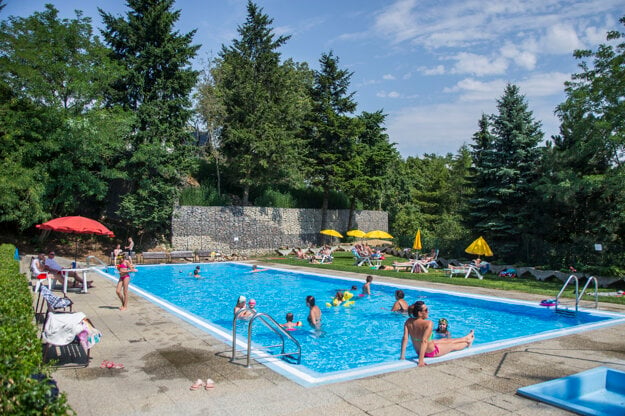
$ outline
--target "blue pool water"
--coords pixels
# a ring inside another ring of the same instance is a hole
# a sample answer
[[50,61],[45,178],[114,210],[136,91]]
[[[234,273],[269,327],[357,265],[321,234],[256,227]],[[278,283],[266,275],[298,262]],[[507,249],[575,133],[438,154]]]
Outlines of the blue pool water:
[[[406,315],[390,312],[397,287],[403,289],[409,304],[421,299],[428,304],[431,319],[435,322],[444,317],[449,321],[452,337],[464,336],[471,328],[475,330],[476,338],[472,348],[448,355],[453,358],[506,347],[624,321],[623,315],[581,310],[574,318],[555,314],[552,309],[521,301],[422,289],[372,282],[372,296],[358,296],[364,281],[307,273],[296,273],[275,268],[253,273],[249,265],[230,263],[201,264],[202,279],[196,279],[191,274],[197,264],[138,266],[138,272],[131,277],[131,289],[191,322],[202,327],[227,342],[231,341],[233,309],[239,295],[256,299],[258,311],[267,313],[283,324],[286,312],[294,313],[296,321],[302,321],[304,325],[291,333],[302,345],[302,365],[290,365],[281,360],[274,360],[269,366],[305,385],[311,385],[363,376],[414,365],[414,361],[399,361],[400,345]],[[322,331],[314,331],[306,322],[308,311],[305,302],[306,295],[313,295],[322,311]],[[350,289],[354,285],[358,286],[352,307],[327,307],[336,291]],[[276,337],[262,325],[254,325],[254,341],[261,345],[276,344]],[[247,340],[247,324],[240,321],[237,333],[240,340]],[[416,355],[410,344],[407,351],[407,359],[415,361]],[[441,361],[449,356],[444,356],[427,362]]]

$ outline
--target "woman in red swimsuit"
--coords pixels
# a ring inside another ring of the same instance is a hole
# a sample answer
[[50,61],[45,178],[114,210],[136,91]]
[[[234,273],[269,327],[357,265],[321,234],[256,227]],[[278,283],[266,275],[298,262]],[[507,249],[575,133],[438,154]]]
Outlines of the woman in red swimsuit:
[[412,317],[407,320],[404,325],[404,332],[402,340],[400,359],[405,359],[405,352],[409,335],[412,340],[413,346],[419,356],[418,367],[425,366],[424,357],[430,358],[441,356],[453,351],[461,350],[470,346],[474,339],[474,334],[472,329],[465,337],[459,338],[450,338],[433,340],[433,322],[428,319],[428,308],[423,301],[418,301],[409,307],[409,312]]
[[123,311],[127,309],[128,299],[128,288],[130,280],[130,273],[137,271],[132,263],[129,256],[127,254],[123,261],[117,266],[120,276],[118,283],[117,282],[116,292],[122,303],[120,310]]

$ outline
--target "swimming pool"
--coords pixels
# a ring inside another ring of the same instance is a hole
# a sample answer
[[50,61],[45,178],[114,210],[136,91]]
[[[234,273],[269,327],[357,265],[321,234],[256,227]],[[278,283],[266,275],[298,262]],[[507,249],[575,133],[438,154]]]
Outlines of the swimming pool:
[[[462,336],[472,329],[476,331],[476,340],[471,348],[427,361],[431,363],[605,326],[625,322],[624,315],[597,311],[582,310],[574,317],[556,315],[554,311],[529,302],[450,292],[373,282],[371,296],[360,297],[356,294],[354,306],[348,307],[326,307],[338,289],[345,290],[357,284],[359,294],[363,281],[311,273],[298,273],[272,268],[252,274],[250,265],[231,263],[200,264],[203,279],[196,279],[191,274],[197,264],[140,266],[131,281],[131,290],[230,344],[232,339],[232,312],[239,294],[257,300],[256,309],[272,316],[279,322],[284,322],[285,312],[293,312],[296,320],[304,321],[303,327],[290,333],[302,344],[302,364],[294,365],[278,359],[269,359],[261,351],[256,355],[264,364],[299,383],[307,386],[346,380],[415,366],[416,354],[409,344],[406,361],[398,361],[405,315],[389,312],[394,300],[394,292],[398,287],[405,291],[408,303],[424,299],[430,310],[430,317],[434,322],[443,317],[449,319],[452,336]],[[314,331],[305,323],[308,310],[304,302],[307,295],[314,295],[323,313],[323,331]],[[275,337],[261,325],[254,325],[254,341],[262,345],[275,343]],[[238,340],[242,343],[247,340],[247,324],[241,321],[238,325]]]

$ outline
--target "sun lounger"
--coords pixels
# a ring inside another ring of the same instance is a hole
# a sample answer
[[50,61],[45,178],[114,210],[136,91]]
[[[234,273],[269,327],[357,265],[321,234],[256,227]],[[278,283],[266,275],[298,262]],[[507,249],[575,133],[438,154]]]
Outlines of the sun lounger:
[[421,261],[414,260],[416,261],[402,262],[396,262],[391,265],[395,271],[399,271],[399,269],[409,269],[411,273],[429,273],[428,267],[429,268],[428,264]]
[[366,263],[368,266],[372,266],[371,260],[369,256],[362,256],[358,253],[356,249],[355,248],[351,250],[354,257],[354,265],[361,266]]
[[471,273],[474,273],[478,279],[482,280],[483,278],[478,269],[478,268],[473,265],[463,264],[459,266],[455,266],[449,265],[450,278],[451,277],[456,274],[460,275],[464,274],[465,279],[469,277]]
[[289,255],[293,252],[293,251],[292,247],[291,249],[278,249],[276,250],[280,255],[285,257]]

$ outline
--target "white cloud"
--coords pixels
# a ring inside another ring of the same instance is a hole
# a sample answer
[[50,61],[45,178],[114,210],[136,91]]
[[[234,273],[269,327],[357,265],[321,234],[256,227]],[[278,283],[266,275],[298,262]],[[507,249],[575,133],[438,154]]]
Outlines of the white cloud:
[[500,50],[501,55],[506,58],[510,59],[517,65],[524,69],[528,70],[532,70],[535,68],[537,59],[535,54],[531,52],[522,50],[512,43],[508,41]]
[[385,90],[381,90],[376,93],[376,96],[380,98],[390,98],[394,99],[397,98],[401,98],[401,94],[399,92],[395,91],[386,92]]
[[[496,113],[496,100],[503,92],[502,88],[495,94],[491,100],[485,100],[468,105],[464,102],[458,102],[408,107],[390,113],[387,124],[390,140],[397,143],[397,148],[403,157],[414,156],[420,156],[426,153],[433,153],[441,155],[448,153],[456,153],[462,145],[472,143],[472,136],[478,129],[478,122],[482,115]],[[545,140],[558,133],[559,121],[554,114],[555,106],[561,102],[562,97],[558,96],[528,98],[528,109],[533,112],[533,120],[541,122]]]
[[508,67],[508,62],[505,58],[497,57],[492,59],[482,55],[464,52],[461,52],[452,58],[457,61],[452,72],[460,74],[472,74],[478,76],[501,74],[505,73]]
[[562,24],[558,24],[548,28],[543,36],[539,41],[540,49],[544,52],[558,54],[571,54],[576,49],[583,47],[582,43],[579,39],[575,30],[571,25]]
[[502,94],[506,84],[506,81],[499,79],[487,82],[479,81],[472,78],[465,78],[457,83],[452,87],[445,88],[442,92],[449,93],[460,93],[458,100],[466,104],[466,102],[489,101],[493,101]]
[[445,73],[445,67],[442,65],[437,65],[437,66],[429,68],[425,67],[420,67],[419,66],[418,71],[425,75],[441,75]]
[[[373,31],[395,43],[407,42],[433,49],[445,47],[479,45],[486,41],[515,36],[522,33],[527,37],[542,38],[541,45],[547,47],[551,53],[569,53],[581,44],[579,38],[570,22],[579,20],[584,17],[603,13],[610,17],[616,10],[622,9],[622,0],[492,0],[486,3],[481,0],[448,0],[444,2],[433,0],[398,0],[377,13],[373,25]],[[608,20],[605,27],[613,26]],[[594,37],[591,30],[588,37]],[[580,28],[580,35],[585,29]],[[599,28],[599,33],[605,31]]]
[[390,114],[388,120],[388,132],[392,142],[396,142],[398,149],[403,156],[420,156],[426,153],[445,154],[449,152],[454,153],[460,148],[463,143],[469,143],[472,135],[478,128],[477,124],[482,113],[491,113],[494,109],[494,102],[486,103],[481,106],[472,106],[468,109],[464,103],[457,103],[426,105],[405,108]]
[[560,95],[564,93],[564,82],[570,79],[571,75],[569,74],[558,72],[553,72],[549,73],[542,73],[534,74],[529,78],[521,81],[517,83],[522,93],[528,97],[538,97]]
[[385,80],[395,80],[396,78],[391,74],[386,74],[381,77]]

